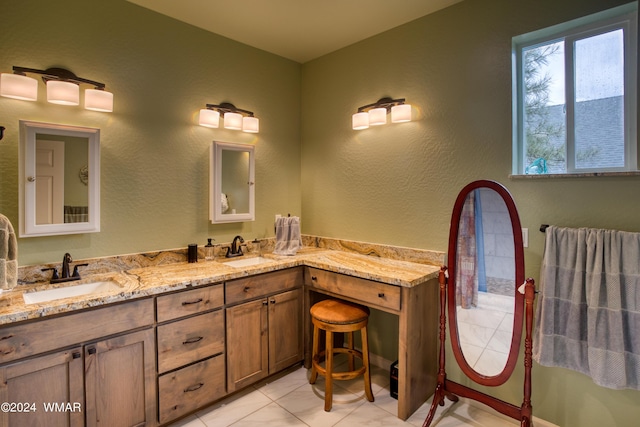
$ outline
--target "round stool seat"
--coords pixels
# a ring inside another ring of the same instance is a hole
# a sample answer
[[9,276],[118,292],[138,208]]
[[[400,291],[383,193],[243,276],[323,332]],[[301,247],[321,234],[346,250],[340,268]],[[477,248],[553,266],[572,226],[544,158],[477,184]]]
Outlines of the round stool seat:
[[344,301],[340,301],[329,299],[316,303],[310,310],[311,316],[320,321],[329,324],[346,325],[361,322],[369,318],[369,309],[366,307]]

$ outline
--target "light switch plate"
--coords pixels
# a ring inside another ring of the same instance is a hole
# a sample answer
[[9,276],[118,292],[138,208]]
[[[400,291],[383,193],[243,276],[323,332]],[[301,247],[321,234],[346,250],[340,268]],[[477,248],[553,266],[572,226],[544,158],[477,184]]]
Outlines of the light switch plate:
[[528,248],[528,228],[522,228],[522,232],[523,246],[524,248]]

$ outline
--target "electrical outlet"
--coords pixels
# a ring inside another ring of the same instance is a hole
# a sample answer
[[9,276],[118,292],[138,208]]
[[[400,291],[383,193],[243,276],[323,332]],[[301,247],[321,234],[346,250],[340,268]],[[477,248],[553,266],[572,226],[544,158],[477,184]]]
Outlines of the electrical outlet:
[[522,228],[522,232],[523,246],[524,248],[528,248],[528,228]]

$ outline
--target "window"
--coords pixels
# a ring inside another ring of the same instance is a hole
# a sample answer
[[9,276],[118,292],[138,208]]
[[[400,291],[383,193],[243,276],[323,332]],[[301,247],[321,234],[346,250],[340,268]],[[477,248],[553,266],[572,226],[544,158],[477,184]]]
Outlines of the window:
[[637,2],[546,29],[514,38],[514,141],[513,174],[573,174],[601,172],[636,171],[637,167],[636,104]]

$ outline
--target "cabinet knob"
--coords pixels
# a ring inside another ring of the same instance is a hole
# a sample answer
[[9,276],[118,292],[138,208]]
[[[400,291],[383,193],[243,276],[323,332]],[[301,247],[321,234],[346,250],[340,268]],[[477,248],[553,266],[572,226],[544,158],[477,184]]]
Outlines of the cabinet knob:
[[315,276],[311,276],[311,280],[313,281],[317,281],[317,277]]
[[182,306],[190,305],[195,304],[197,304],[203,301],[203,299],[201,298],[196,299],[198,300],[192,301],[188,301],[182,302]]
[[196,343],[202,340],[203,340],[204,337],[200,336],[198,337],[190,338],[183,342],[182,344],[184,345]]
[[243,292],[247,293],[251,288],[249,286],[245,286],[243,289]]
[[88,354],[92,355],[96,353],[96,351],[97,351],[95,347],[92,347],[88,349]]

